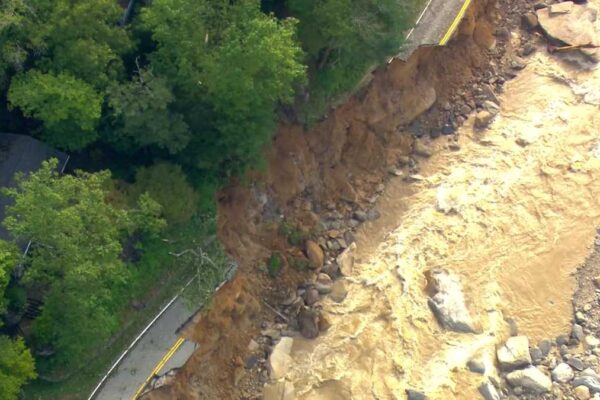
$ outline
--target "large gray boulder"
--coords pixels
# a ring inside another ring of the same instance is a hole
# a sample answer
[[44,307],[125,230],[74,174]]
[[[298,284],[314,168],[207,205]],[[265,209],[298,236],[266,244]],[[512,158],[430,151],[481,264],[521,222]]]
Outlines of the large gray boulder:
[[435,268],[426,272],[428,284],[428,289],[430,296],[428,303],[432,311],[440,324],[446,329],[459,332],[475,333],[476,331],[472,318],[466,306],[464,297],[461,285],[458,279],[446,270],[441,268]]
[[[537,15],[539,23],[541,27],[549,37],[572,46],[599,45],[600,41],[594,27],[594,23],[597,18],[597,9],[588,4],[574,4],[571,2],[565,2],[560,5],[555,5],[554,9],[549,7],[537,10]],[[587,55],[594,57],[597,49],[590,48],[581,50]]]
[[500,346],[497,350],[497,358],[500,365],[501,369],[508,371],[530,365],[532,362],[529,350],[529,342],[527,336],[515,336],[509,338],[504,345]]
[[516,370],[507,374],[506,378],[510,385],[514,387],[519,386],[527,390],[539,393],[549,392],[552,387],[552,382],[545,374],[535,367],[531,366],[521,370]]

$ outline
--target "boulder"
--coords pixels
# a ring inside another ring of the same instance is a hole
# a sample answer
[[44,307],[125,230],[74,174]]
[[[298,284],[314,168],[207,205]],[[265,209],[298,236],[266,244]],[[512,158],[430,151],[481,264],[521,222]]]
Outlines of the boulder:
[[271,379],[276,380],[282,379],[288,372],[293,361],[290,355],[293,343],[293,338],[289,337],[283,337],[274,348],[269,358],[269,366]]
[[278,381],[280,382],[269,383],[265,385],[263,392],[263,400],[295,400],[295,389],[293,383],[285,381]]
[[551,374],[552,380],[561,383],[566,383],[570,381],[574,378],[574,373],[572,368],[568,364],[564,363],[560,363],[553,369]]
[[500,106],[494,102],[489,100],[486,100],[484,103],[485,110],[492,114],[493,115],[497,115],[500,111]]
[[542,393],[549,392],[552,387],[552,382],[545,374],[535,367],[529,367],[520,370],[516,370],[507,374],[506,378],[510,385],[514,387],[520,386],[524,389],[538,393]]
[[463,332],[472,333],[476,332],[472,318],[466,306],[464,297],[460,283],[456,277],[450,274],[447,270],[440,268],[435,268],[426,272],[428,284],[428,289],[430,296],[428,300],[428,304],[440,324],[446,329],[458,332]]
[[313,339],[319,336],[319,317],[317,311],[307,308],[303,308],[300,312],[298,316],[298,325],[302,336],[308,339]]
[[338,280],[333,284],[331,292],[329,296],[334,302],[339,303],[343,302],[345,299],[347,295],[347,290],[343,281],[342,280]]
[[532,361],[529,350],[529,342],[527,336],[515,336],[508,339],[504,345],[500,346],[497,350],[497,356],[500,366],[503,370],[512,370],[521,367],[530,365]]
[[367,214],[365,211],[361,210],[356,210],[353,215],[356,220],[360,222],[364,222],[367,221]]
[[543,354],[541,350],[539,348],[535,347],[531,347],[530,350],[530,355],[533,363],[539,363],[543,358]]
[[596,393],[600,393],[600,380],[597,376],[589,375],[584,375],[577,377],[572,381],[572,385],[576,387],[582,385],[588,388],[591,392]]
[[407,398],[409,400],[427,400],[427,399],[426,395],[419,391],[410,389],[408,389],[406,390]]
[[589,388],[583,385],[579,385],[581,386],[577,386],[574,390],[575,395],[578,400],[587,400],[591,398],[590,390]]
[[354,256],[356,249],[356,243],[352,243],[348,248],[343,251],[336,259],[340,271],[343,275],[348,276],[352,274],[354,263]]
[[308,288],[304,294],[304,300],[306,304],[306,305],[311,306],[318,302],[320,299],[319,293],[317,289],[313,287],[309,288]]
[[494,117],[494,115],[488,111],[484,110],[479,112],[478,112],[475,118],[475,127],[479,129],[483,129],[487,127],[492,121]]
[[[593,7],[587,4],[574,4],[571,2],[564,2],[548,8],[541,9],[536,12],[540,26],[549,37],[565,44],[575,46],[596,45],[600,44],[598,36],[595,30],[594,23],[597,18],[597,10]],[[585,49],[584,53],[588,55],[592,56],[596,49]]]
[[314,284],[315,290],[316,288],[320,295],[321,294],[326,294],[330,293],[332,289],[333,283],[327,284],[317,282]]
[[467,362],[467,366],[470,371],[476,373],[484,375],[486,370],[485,364],[481,358],[473,358]]
[[478,389],[480,393],[485,400],[501,400],[501,397],[496,388],[489,380],[480,385]]
[[317,282],[324,285],[329,285],[333,284],[333,280],[332,279],[328,274],[324,273],[319,273],[319,275],[317,277]]
[[522,16],[522,21],[526,28],[531,29],[535,29],[539,24],[537,15],[533,12],[528,12]]
[[306,242],[306,254],[309,260],[309,266],[313,269],[317,269],[322,267],[324,262],[324,254],[322,248],[315,242],[310,240]]
[[570,366],[579,371],[583,371],[585,368],[586,367],[583,361],[580,359],[576,357],[569,357],[567,360],[567,362]]
[[432,157],[433,153],[432,149],[419,140],[414,141],[414,146],[413,148],[414,154],[423,157],[427,158]]
[[370,209],[367,213],[367,217],[369,221],[373,221],[379,219],[381,215],[378,210],[374,209]]
[[322,272],[327,274],[330,278],[335,279],[338,275],[339,270],[339,266],[335,263],[330,263],[332,264],[327,264],[322,268]]
[[563,2],[554,4],[551,4],[548,8],[550,15],[562,14],[566,14],[571,12],[573,8],[574,4],[572,1],[567,1]]
[[591,349],[600,346],[600,340],[595,337],[596,336],[589,335],[584,338],[584,344],[586,348]]
[[578,342],[582,341],[584,337],[584,333],[583,328],[581,325],[577,324],[573,324],[571,333],[571,337],[577,341]]
[[552,345],[551,341],[547,340],[543,340],[538,343],[538,348],[541,350],[543,357],[546,357],[549,353],[551,349]]

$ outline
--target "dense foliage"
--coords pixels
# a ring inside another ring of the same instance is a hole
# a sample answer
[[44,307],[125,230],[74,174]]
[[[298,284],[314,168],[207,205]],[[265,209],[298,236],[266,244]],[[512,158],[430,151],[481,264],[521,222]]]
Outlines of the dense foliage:
[[22,339],[11,339],[4,335],[0,335],[0,389],[0,400],[15,400],[18,398],[22,385],[29,380],[36,377],[34,369],[34,360]]
[[[29,380],[35,378],[34,363],[33,357],[22,339],[12,339],[5,335],[0,334],[0,389],[0,400],[12,400],[17,399],[22,385]],[[5,241],[0,241],[0,317],[4,315],[6,304],[4,294],[9,282],[11,272],[19,260],[17,247],[13,244]],[[0,328],[2,324],[2,320],[0,318]]]
[[[84,361],[84,356],[101,345],[117,330],[132,294],[151,292],[139,289],[168,269],[164,241],[154,235],[166,226],[170,232],[203,235],[197,222],[210,207],[216,189],[228,179],[258,165],[282,111],[307,123],[320,117],[340,95],[353,89],[370,68],[398,50],[418,0],[140,0],[128,24],[121,23],[124,11],[117,0],[1,0],[0,5],[0,130],[32,135],[53,146],[69,152],[79,168],[111,171],[57,175],[55,162],[46,162],[38,172],[18,179],[16,188],[4,190],[13,201],[4,224],[16,243],[32,241],[31,251],[22,261],[13,242],[0,244],[0,311],[20,316],[34,292],[44,305],[25,341],[37,351],[42,350],[55,366]],[[15,399],[23,382],[34,377],[31,358],[22,341],[0,337],[0,387],[11,387],[7,399]],[[207,261],[201,248],[180,261],[200,271],[203,300],[221,271]],[[5,353],[14,356],[16,364],[6,364]],[[19,273],[12,273],[19,263]]]
[[59,175],[56,169],[58,162],[54,159],[43,164],[40,170],[25,178],[19,176],[16,188],[6,189],[4,193],[13,199],[14,204],[8,207],[4,225],[16,241],[30,240],[32,244],[26,260],[25,274],[21,282],[43,294],[45,303],[40,316],[34,320],[34,337],[38,346],[49,346],[57,352],[57,362],[67,363],[70,358],[80,358],[88,346],[104,341],[118,326],[114,311],[123,296],[119,291],[127,281],[127,270],[121,256],[123,238],[134,233],[155,234],[165,225],[159,220],[160,206],[146,195],[141,195],[137,208],[127,210],[114,207],[107,202],[110,175],[107,171],[94,174],[79,172],[75,175]]
[[180,224],[191,219],[195,213],[198,201],[198,195],[188,182],[186,176],[180,166],[162,162],[149,167],[140,168],[136,173],[136,182],[131,188],[131,194],[133,199],[137,199],[146,192],[149,195],[162,206],[163,214],[167,221],[171,224]]

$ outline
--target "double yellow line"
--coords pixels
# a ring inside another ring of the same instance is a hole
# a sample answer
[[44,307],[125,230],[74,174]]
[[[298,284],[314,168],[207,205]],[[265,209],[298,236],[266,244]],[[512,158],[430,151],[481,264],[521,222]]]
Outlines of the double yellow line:
[[150,374],[146,379],[143,384],[139,387],[135,394],[132,398],[132,400],[136,400],[142,392],[150,380],[161,371],[164,366],[171,358],[184,342],[186,340],[181,336],[173,345],[158,363]]
[[442,38],[439,43],[440,46],[446,45],[456,30],[458,26],[463,18],[467,10],[470,5],[472,0],[465,0],[458,14],[453,21],[445,35]]

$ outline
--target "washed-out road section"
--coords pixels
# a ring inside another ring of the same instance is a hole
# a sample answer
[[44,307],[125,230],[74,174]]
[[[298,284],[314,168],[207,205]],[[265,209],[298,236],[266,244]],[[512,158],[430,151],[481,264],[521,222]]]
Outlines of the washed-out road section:
[[[179,298],[156,322],[124,359],[119,366],[111,375],[95,398],[99,400],[132,400],[138,390],[154,372],[159,375],[163,374],[173,368],[182,366],[192,354],[196,347],[193,342],[184,341],[170,357],[166,358],[170,351],[180,338],[176,331],[179,327],[183,325],[192,313]],[[159,370],[154,370],[162,364]]]

